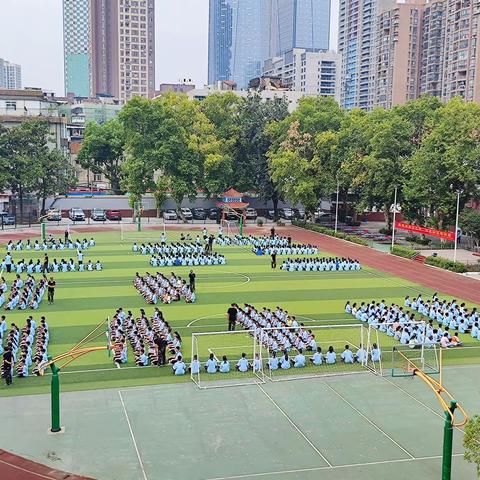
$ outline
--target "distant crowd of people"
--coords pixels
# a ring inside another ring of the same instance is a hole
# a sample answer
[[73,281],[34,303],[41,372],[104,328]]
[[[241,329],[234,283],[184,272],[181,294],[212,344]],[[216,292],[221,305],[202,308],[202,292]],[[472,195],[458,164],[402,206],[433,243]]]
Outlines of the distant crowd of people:
[[329,258],[302,258],[288,259],[282,262],[281,269],[289,272],[296,271],[357,271],[361,269],[360,261],[348,258],[331,257]]
[[169,278],[158,272],[154,275],[147,272],[144,276],[140,276],[137,271],[133,284],[148,304],[157,304],[158,301],[168,304],[178,301],[182,298],[188,303],[194,303],[196,299],[195,288],[195,284],[189,284],[179,276],[176,276],[172,271]]

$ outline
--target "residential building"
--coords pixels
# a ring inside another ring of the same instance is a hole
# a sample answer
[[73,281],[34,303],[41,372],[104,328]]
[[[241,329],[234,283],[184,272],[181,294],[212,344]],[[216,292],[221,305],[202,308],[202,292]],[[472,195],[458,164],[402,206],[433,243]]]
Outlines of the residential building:
[[153,97],[155,93],[155,0],[64,0],[64,37],[66,94],[72,93],[76,96],[87,97],[103,94],[114,96],[124,103],[135,96]]
[[21,66],[17,64],[12,63],[0,58],[0,89],[11,89],[16,90],[22,88],[22,81]]
[[65,91],[81,97],[88,97],[91,92],[91,9],[90,11],[91,0],[63,0],[64,49],[64,67]]
[[[235,83],[227,81],[225,82],[217,82],[216,84],[207,86],[203,88],[196,88],[188,92],[187,95],[191,100],[204,100],[206,97],[215,93],[220,93],[231,92],[240,97],[245,98],[255,93],[259,95],[264,102],[270,101],[276,98],[282,98],[286,100],[288,104],[288,109],[290,113],[296,109],[301,98],[308,96],[305,92],[273,88],[272,89],[248,90],[244,89],[240,90],[235,89]],[[264,85],[266,83],[258,82]]]
[[442,97],[442,80],[444,64],[445,22],[445,10],[446,4],[444,0],[434,0],[425,4],[421,21],[421,53],[419,69],[419,95],[426,95],[438,97]]
[[342,56],[341,93],[341,104],[345,109],[360,108],[368,110],[372,108],[372,87],[373,81],[372,64],[376,15],[376,8],[377,0],[340,0],[339,11],[338,51]]
[[270,29],[270,49],[273,56],[279,56],[295,48],[329,50],[330,23],[331,0],[271,0],[270,11],[271,28]]
[[341,57],[339,54],[329,51],[319,51],[297,48],[286,52],[281,56],[271,58],[265,61],[262,75],[267,76],[279,77],[283,85],[287,89],[302,92],[309,95],[332,96],[338,103],[340,99]]
[[446,101],[456,96],[462,96],[465,100],[480,103],[480,5],[478,0],[445,0],[445,31],[443,73],[442,98]]
[[172,92],[175,93],[186,93],[191,90],[195,89],[195,85],[190,83],[180,83],[176,84],[172,83],[163,83],[159,85],[159,89],[155,91],[156,96],[166,93]]
[[209,25],[208,82],[212,84],[218,81],[233,80],[241,90],[247,88],[249,80],[260,75],[263,61],[270,56],[270,25],[271,0],[210,0],[209,7]]
[[374,38],[375,38],[372,73],[373,77],[372,90],[372,106],[377,107],[390,108],[396,105],[403,104],[418,97],[419,89],[419,65],[421,54],[421,18],[425,4],[423,0],[409,0],[405,3],[398,3],[394,0],[379,0]]

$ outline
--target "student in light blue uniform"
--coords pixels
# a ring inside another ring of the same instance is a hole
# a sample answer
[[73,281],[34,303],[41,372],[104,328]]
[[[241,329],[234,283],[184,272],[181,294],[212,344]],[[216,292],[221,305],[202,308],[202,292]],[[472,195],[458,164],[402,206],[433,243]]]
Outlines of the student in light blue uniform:
[[245,353],[242,353],[241,357],[238,361],[236,365],[236,369],[241,372],[247,372],[249,367],[249,363]]
[[215,359],[214,360],[214,355],[215,354],[211,353],[209,358],[206,363],[205,368],[207,373],[212,374],[217,372],[217,363]]
[[321,347],[317,347],[317,349],[316,351],[310,359],[313,365],[318,366],[319,366],[322,364],[323,360],[323,356],[321,352]]
[[280,364],[281,368],[285,370],[290,368],[291,366],[290,360],[286,351],[280,361]]
[[268,361],[268,365],[271,371],[272,370],[277,370],[279,366],[279,361],[277,357],[276,356],[276,352],[274,351]]
[[329,364],[333,364],[336,363],[336,354],[334,351],[333,346],[329,346],[328,350],[325,356],[325,363]]
[[354,357],[352,352],[350,349],[348,343],[345,347],[344,351],[341,354],[341,358],[344,363],[353,364],[354,362]]
[[176,376],[184,375],[186,372],[186,367],[185,363],[184,363],[181,355],[179,355],[177,360],[174,364],[172,368],[173,368],[173,371]]
[[380,348],[378,348],[377,344],[374,343],[372,346],[371,354],[371,358],[373,362],[379,362],[381,359],[381,353]]
[[229,373],[230,371],[230,364],[225,355],[224,355],[222,359],[222,363],[221,361],[219,367],[219,372],[222,373]]
[[294,361],[294,368],[302,368],[306,366],[306,359],[301,348],[298,350],[298,354],[295,356]]
[[357,351],[355,355],[355,360],[358,362],[363,364],[365,362],[367,355],[367,353],[362,344],[360,344],[360,346]]
[[256,353],[255,356],[253,363],[253,370],[254,372],[258,372],[261,371],[262,367],[262,363],[261,361],[258,353]]
[[200,370],[200,362],[197,355],[194,355],[192,362],[190,364],[189,369],[192,375],[193,374],[199,374]]

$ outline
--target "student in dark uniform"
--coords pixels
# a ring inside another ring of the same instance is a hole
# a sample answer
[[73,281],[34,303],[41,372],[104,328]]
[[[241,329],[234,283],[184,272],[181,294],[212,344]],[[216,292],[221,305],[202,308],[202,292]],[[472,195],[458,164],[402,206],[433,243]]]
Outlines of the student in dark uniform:
[[228,325],[228,330],[230,331],[234,331],[235,329],[236,320],[237,312],[236,304],[232,303],[230,307],[227,311]]
[[276,257],[277,255],[274,251],[271,255],[271,267],[272,269],[276,269],[277,264],[276,261]]
[[54,296],[56,283],[53,277],[49,277],[51,278],[48,281],[48,300],[49,304],[53,304],[54,302]]
[[4,378],[7,386],[12,384],[12,375],[13,355],[11,345],[8,345],[5,350],[3,356],[3,366]]

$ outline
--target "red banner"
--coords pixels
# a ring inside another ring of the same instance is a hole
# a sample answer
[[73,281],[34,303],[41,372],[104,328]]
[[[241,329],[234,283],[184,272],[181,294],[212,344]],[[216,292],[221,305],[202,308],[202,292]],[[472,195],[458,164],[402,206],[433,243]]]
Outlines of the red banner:
[[410,224],[403,222],[396,221],[395,224],[395,228],[400,230],[404,230],[416,233],[422,235],[424,235],[439,238],[450,241],[455,241],[455,236],[454,232],[438,230]]

